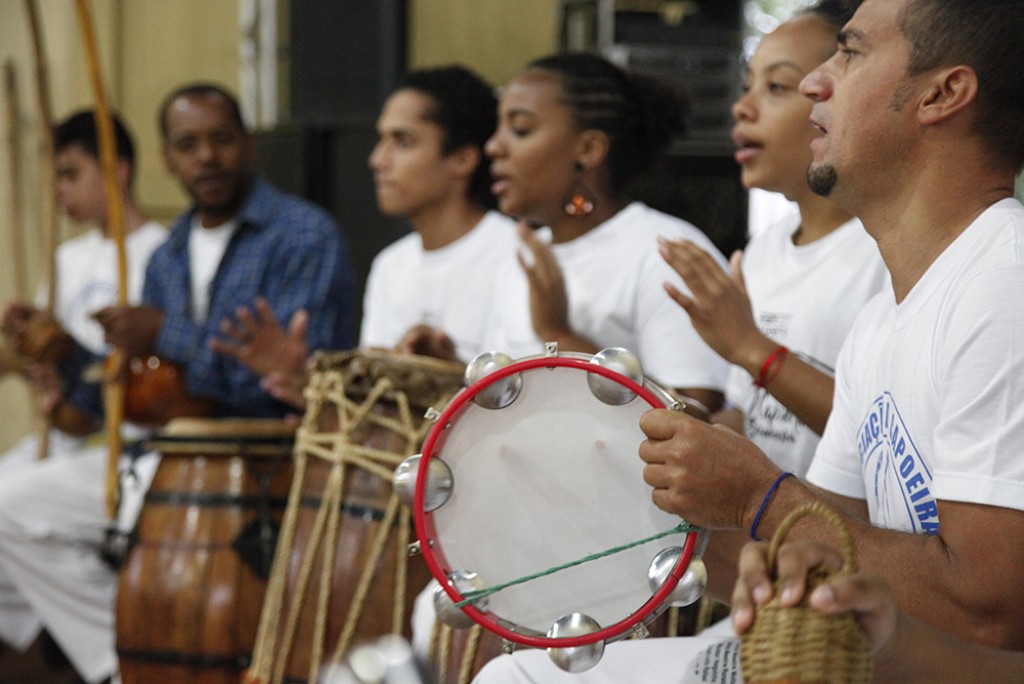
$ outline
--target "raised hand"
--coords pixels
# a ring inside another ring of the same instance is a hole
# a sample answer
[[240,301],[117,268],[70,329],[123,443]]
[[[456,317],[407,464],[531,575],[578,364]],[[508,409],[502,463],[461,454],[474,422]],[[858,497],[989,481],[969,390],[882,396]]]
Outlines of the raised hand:
[[266,300],[261,297],[255,300],[252,310],[243,306],[237,307],[234,320],[224,318],[219,327],[225,338],[212,338],[209,342],[209,347],[219,353],[236,359],[258,375],[263,376],[276,372],[285,374],[302,373],[309,353],[307,337],[308,315],[304,309],[299,309],[292,317],[285,331]]
[[541,341],[556,341],[571,333],[568,317],[568,298],[562,272],[549,245],[540,240],[526,224],[521,222],[517,227],[518,234],[528,252],[528,256],[521,251],[516,255],[529,284],[529,300],[533,329]]
[[305,411],[307,404],[304,394],[304,389],[308,383],[309,377],[307,370],[285,372],[275,371],[269,373],[261,379],[261,387],[274,398],[301,411]]
[[659,252],[665,260],[683,279],[690,291],[689,297],[670,283],[664,283],[665,290],[688,314],[694,327],[704,340],[721,356],[732,363],[742,365],[749,358],[751,363],[758,363],[774,348],[774,344],[760,332],[756,323],[741,271],[742,252],[736,251],[730,260],[730,272],[726,273],[711,256],[689,241],[675,241],[659,238]]

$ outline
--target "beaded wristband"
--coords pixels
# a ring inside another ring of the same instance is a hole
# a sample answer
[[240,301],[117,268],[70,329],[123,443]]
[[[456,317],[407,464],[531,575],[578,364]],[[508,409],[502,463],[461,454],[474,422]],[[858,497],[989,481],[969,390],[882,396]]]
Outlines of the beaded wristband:
[[773,380],[778,373],[789,351],[787,346],[781,345],[769,355],[761,367],[757,378],[754,382],[754,385],[760,388],[766,388],[769,383]]
[[783,480],[794,475],[792,472],[784,471],[778,476],[769,489],[763,500],[752,524],[750,530],[750,536],[753,541],[763,541],[756,534],[757,528],[769,502]]

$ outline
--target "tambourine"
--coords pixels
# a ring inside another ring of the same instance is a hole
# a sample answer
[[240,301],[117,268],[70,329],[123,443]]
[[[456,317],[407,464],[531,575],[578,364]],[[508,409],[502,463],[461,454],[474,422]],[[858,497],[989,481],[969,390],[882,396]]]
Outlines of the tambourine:
[[512,643],[547,649],[557,665],[571,672],[584,671],[599,661],[606,642],[646,634],[646,625],[670,605],[688,605],[701,597],[707,576],[696,554],[699,529],[655,507],[642,476],[640,416],[650,408],[684,409],[679,401],[645,377],[635,354],[620,348],[607,349],[594,356],[557,352],[557,346],[549,343],[547,355],[516,360],[499,353],[484,353],[467,366],[466,385],[437,416],[420,455],[409,458],[395,471],[395,487],[400,496],[411,499],[421,553],[439,586],[433,598],[440,619],[458,628],[476,623]]

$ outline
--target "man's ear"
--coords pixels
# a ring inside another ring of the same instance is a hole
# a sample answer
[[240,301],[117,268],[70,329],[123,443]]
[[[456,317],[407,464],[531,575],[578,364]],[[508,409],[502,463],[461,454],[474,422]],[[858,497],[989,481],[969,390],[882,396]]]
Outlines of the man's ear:
[[250,172],[255,166],[257,154],[255,138],[249,131],[243,129],[242,134],[242,153],[244,161],[243,167]]
[[115,167],[118,186],[122,191],[126,191],[131,186],[132,172],[132,163],[125,158],[117,158]]
[[937,71],[933,76],[928,79],[927,85],[918,102],[918,120],[924,125],[936,124],[949,119],[977,101],[978,79],[974,70],[966,66],[956,66]]
[[459,177],[471,177],[482,162],[483,158],[481,149],[475,146],[466,144],[447,155],[446,161],[454,174]]
[[164,141],[161,147],[161,154],[165,168],[171,175],[176,175],[176,170],[172,161],[170,151],[170,142]]

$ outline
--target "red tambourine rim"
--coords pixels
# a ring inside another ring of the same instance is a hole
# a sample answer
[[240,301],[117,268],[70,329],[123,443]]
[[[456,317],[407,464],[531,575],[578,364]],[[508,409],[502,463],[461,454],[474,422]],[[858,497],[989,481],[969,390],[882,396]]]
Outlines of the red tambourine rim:
[[[465,599],[450,583],[438,560],[432,541],[436,534],[422,507],[429,463],[446,431],[446,427],[480,391],[497,381],[520,372],[537,368],[569,367],[599,374],[620,384],[638,395],[655,408],[665,408],[665,403],[649,390],[620,373],[587,360],[563,357],[538,357],[518,361],[490,373],[457,394],[442,412],[425,440],[418,468],[414,493],[413,511],[415,526],[423,557],[431,573],[453,602],[457,603]],[[655,611],[675,588],[691,560],[696,544],[696,532],[687,532],[683,552],[664,583],[641,607],[619,622],[586,635],[556,638],[533,636],[514,631],[496,623],[474,606],[466,605],[460,609],[482,627],[509,641],[538,648],[569,648],[613,639],[627,632]]]

